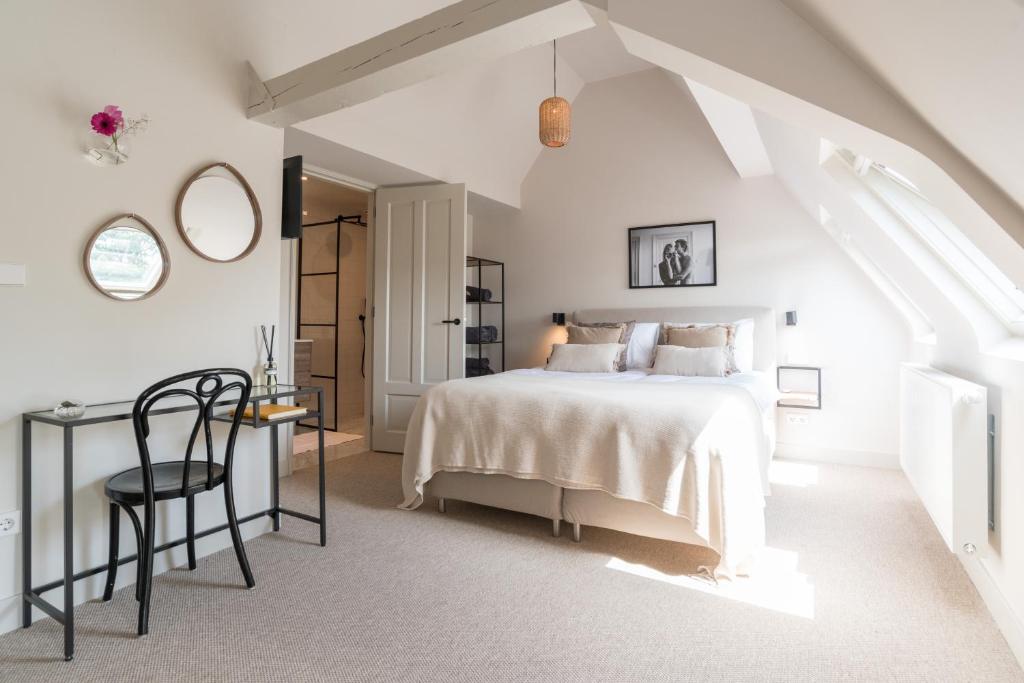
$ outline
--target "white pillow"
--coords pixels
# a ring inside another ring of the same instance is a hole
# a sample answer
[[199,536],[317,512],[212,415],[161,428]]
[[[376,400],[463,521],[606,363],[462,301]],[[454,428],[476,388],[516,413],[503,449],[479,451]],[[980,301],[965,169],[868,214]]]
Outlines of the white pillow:
[[635,323],[626,351],[626,369],[647,369],[652,367],[661,329],[661,323],[639,323]]
[[605,344],[553,344],[552,352],[545,369],[549,371],[584,372],[617,372],[617,361],[625,346],[617,343]]
[[727,347],[710,347],[694,348],[666,345],[658,345],[652,374],[661,375],[668,375],[714,377],[726,377],[729,373],[729,352]]
[[754,327],[755,323],[752,318],[737,320],[733,324],[735,328],[733,342],[733,354],[736,367],[739,372],[749,372],[753,370],[754,348]]

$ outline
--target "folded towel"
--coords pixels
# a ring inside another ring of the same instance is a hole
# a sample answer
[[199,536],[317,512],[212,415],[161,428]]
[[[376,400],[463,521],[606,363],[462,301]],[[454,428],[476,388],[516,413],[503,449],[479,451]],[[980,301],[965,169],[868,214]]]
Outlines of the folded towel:
[[489,326],[466,327],[466,342],[470,344],[493,342],[498,341],[498,331],[497,326]]
[[467,302],[488,301],[492,300],[492,291],[488,289],[484,289],[470,286],[466,286],[466,298]]

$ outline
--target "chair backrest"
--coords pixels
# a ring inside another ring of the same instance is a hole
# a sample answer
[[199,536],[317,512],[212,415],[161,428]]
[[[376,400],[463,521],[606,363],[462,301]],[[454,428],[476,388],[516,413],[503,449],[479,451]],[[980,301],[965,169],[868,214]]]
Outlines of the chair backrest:
[[[188,372],[165,379],[152,385],[141,393],[133,406],[133,421],[143,474],[143,482],[146,498],[151,499],[153,488],[152,463],[148,446],[148,438],[150,434],[149,413],[159,401],[173,397],[183,397],[191,399],[196,403],[197,414],[187,445],[181,495],[186,496],[189,485],[193,449],[201,427],[203,427],[206,447],[207,473],[206,490],[213,488],[213,443],[211,425],[215,407],[228,406],[235,408],[227,438],[224,454],[224,470],[230,476],[235,441],[240,424],[251,393],[252,380],[249,374],[243,370],[230,368],[215,368]],[[226,393],[239,390],[237,399],[221,399]],[[197,380],[193,389],[188,386],[192,380]]]

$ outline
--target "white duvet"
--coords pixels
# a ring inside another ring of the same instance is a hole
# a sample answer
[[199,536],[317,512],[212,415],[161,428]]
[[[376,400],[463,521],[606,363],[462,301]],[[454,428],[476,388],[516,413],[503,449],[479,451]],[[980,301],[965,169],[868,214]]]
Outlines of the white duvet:
[[621,498],[651,505],[668,514],[689,520],[695,533],[721,555],[720,574],[744,573],[764,539],[765,472],[769,457],[762,416],[775,397],[763,373],[739,373],[726,378],[697,378],[653,375],[640,369],[621,373],[562,373],[535,369],[513,371],[491,376],[446,382],[429,389],[417,404],[408,426],[403,463],[403,508],[413,509],[422,503],[424,485],[439,471],[498,473],[525,479],[541,479],[566,488],[600,490]]

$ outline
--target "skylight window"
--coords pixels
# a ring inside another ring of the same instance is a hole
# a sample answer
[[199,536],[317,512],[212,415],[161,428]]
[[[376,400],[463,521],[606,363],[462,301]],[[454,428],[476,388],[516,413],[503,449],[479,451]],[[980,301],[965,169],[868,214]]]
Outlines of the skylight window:
[[919,195],[921,195],[920,189],[911,181],[907,177],[895,170],[883,164],[875,162],[873,168],[892,179],[900,183],[913,191]]
[[918,187],[909,178],[892,168],[846,150],[839,150],[836,155],[849,165],[864,185],[948,267],[950,271],[974,293],[999,320],[1017,336],[1024,336],[1024,295],[1008,277],[985,256],[963,232],[926,198]]

